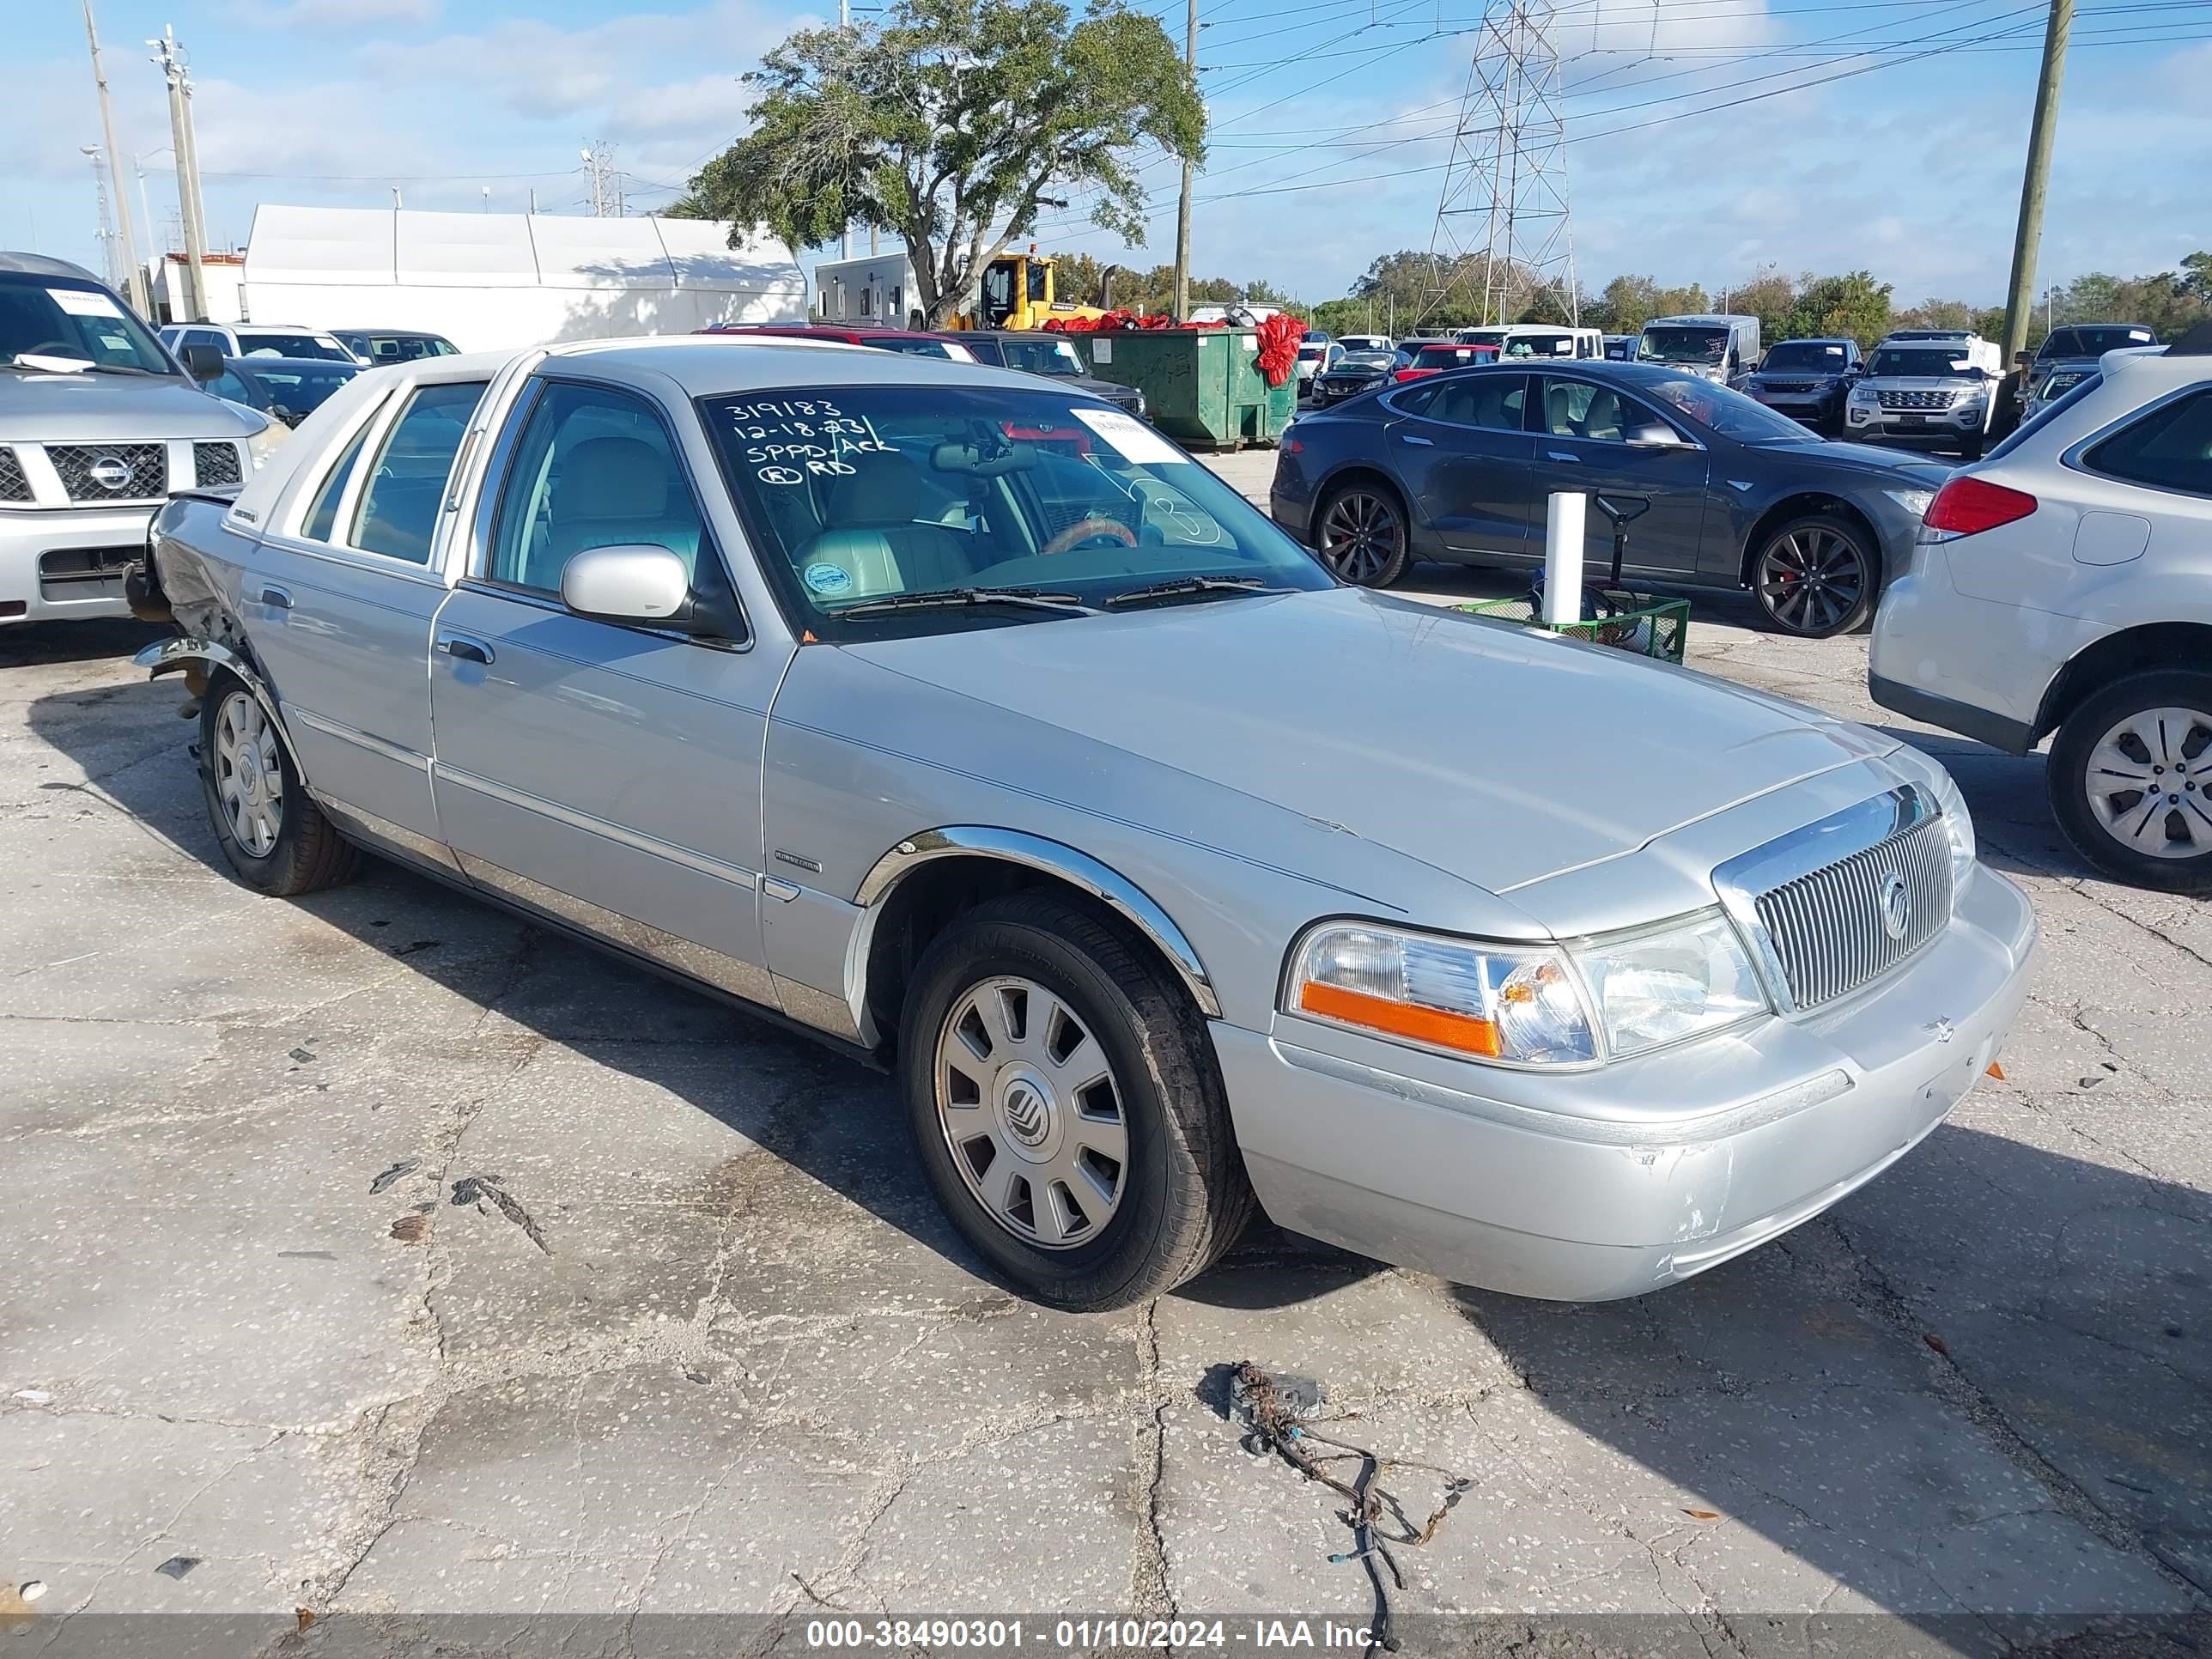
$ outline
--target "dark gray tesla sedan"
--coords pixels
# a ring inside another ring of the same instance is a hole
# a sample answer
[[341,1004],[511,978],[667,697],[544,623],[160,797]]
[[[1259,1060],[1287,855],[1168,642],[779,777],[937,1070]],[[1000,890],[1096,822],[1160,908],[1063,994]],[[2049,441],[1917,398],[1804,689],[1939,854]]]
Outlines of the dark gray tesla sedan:
[[[1949,469],[1918,457],[1820,440],[1801,425],[1724,386],[1664,366],[1581,360],[1556,367],[1486,366],[1407,383],[1301,417],[1281,445],[1270,503],[1276,521],[1311,544],[1340,578],[1364,586],[1387,586],[1416,559],[1513,567],[1541,563],[1548,495],[1579,490],[1632,513],[1623,575],[1631,583],[1751,589],[1777,629],[1820,638],[1865,623],[1885,578],[1905,568],[1922,514]],[[1606,512],[1589,513],[1588,568],[1609,565],[1613,531]]]

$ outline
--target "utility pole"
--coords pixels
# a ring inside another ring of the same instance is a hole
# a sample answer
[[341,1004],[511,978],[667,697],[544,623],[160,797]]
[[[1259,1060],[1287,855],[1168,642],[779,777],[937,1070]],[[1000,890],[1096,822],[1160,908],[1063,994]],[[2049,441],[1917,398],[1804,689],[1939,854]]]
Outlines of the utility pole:
[[[145,318],[151,319],[152,312],[144,272],[140,264],[134,227],[118,173],[116,176],[116,192],[122,255],[128,274],[123,292],[127,301]],[[107,84],[106,81],[90,0],[84,0],[83,8],[89,49],[102,122],[106,152],[112,161],[121,154],[117,146]]]
[[2033,303],[2033,287],[2062,80],[2074,14],[2074,0],[2051,0],[2030,133],[2008,288],[2002,351],[2006,365],[2024,347]]
[[[843,228],[842,240],[842,258],[848,260],[854,257],[854,248],[850,219],[847,218]],[[840,0],[840,16],[839,24],[841,35],[849,34],[851,25],[850,0]],[[875,252],[872,244],[871,252]]]
[[178,175],[179,202],[187,268],[186,320],[208,320],[204,260],[205,244],[191,111],[189,79],[185,61],[171,28],[166,27],[162,36],[146,43],[157,50],[153,61],[161,67],[167,84],[174,155]]
[[101,246],[103,271],[110,286],[121,290],[125,287],[118,272],[118,254],[116,244],[117,234],[110,211],[107,171],[103,162],[103,152],[98,145],[82,145],[79,149],[90,161],[94,175],[99,226],[98,237]]
[[[1188,158],[1182,165],[1171,309],[1176,321],[1182,324],[1188,319],[1194,166]],[[1195,87],[1199,19],[1198,0],[1188,0],[1187,15],[1186,63]]]

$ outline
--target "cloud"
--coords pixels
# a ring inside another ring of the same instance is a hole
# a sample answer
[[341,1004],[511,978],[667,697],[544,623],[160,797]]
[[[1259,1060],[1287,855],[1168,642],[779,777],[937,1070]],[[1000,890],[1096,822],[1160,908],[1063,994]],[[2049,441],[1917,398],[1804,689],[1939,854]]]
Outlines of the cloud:
[[394,23],[432,24],[437,21],[442,11],[441,0],[289,0],[289,3],[273,3],[269,0],[241,0],[232,8],[234,14],[250,24],[303,29],[354,29]]

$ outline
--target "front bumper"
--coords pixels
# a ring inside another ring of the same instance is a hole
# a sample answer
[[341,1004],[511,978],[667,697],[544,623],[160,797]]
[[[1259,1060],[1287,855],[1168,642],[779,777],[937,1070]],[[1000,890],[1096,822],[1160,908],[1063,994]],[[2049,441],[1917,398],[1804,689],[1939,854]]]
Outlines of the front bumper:
[[130,507],[58,509],[0,508],[0,626],[30,621],[130,616],[123,586],[124,565],[143,557],[148,531],[155,507],[145,504]]
[[1747,394],[1774,411],[1808,424],[1825,424],[1841,419],[1844,402],[1843,395],[1834,389],[1804,392],[1778,392],[1747,388]]
[[1857,441],[1954,443],[1986,431],[1988,416],[1986,405],[1966,409],[1905,410],[1867,407],[1847,403],[1844,410],[1846,434]]
[[1281,1016],[1272,1036],[1218,1023],[1212,1027],[1246,1165],[1264,1207],[1278,1224],[1343,1247],[1475,1286],[1552,1300],[1603,1300],[1640,1294],[1712,1267],[1814,1217],[1881,1172],[1934,1129],[1988,1066],[2023,1000],[2038,927],[2025,896],[2003,877],[1984,868],[1963,889],[1951,927],[1901,973],[1834,1007],[1592,1072],[1555,1077],[1453,1065],[1458,1088],[1443,1086],[1422,1055]]

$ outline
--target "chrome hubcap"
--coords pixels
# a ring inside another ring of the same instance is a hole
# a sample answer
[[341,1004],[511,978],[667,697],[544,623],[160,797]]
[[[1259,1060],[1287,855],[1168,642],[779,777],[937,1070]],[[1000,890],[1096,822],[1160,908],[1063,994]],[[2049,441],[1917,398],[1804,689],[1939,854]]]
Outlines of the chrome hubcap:
[[1097,1237],[1117,1210],[1127,1186],[1127,1131],[1117,1082],[1097,1039],[1065,1001],[1028,978],[994,976],[970,988],[953,1004],[936,1042],[934,1073],[938,1113],[951,1158],[972,1194],[998,1224],[1027,1243],[1048,1249],[1070,1249]]
[[1397,555],[1401,532],[1394,508],[1385,501],[1364,492],[1352,491],[1338,497],[1330,506],[1322,524],[1321,552],[1328,567],[1342,579],[1357,583],[1372,582]]
[[1847,538],[1832,530],[1808,527],[1797,530],[1771,544],[1762,556],[1759,573],[1759,592],[1766,611],[1779,623],[1798,632],[1817,632],[1834,628],[1860,604],[1867,586],[1867,570],[1860,552]]
[[2179,707],[2147,709],[2123,719],[2106,732],[2089,754],[2083,783],[2091,812],[2106,833],[2131,850],[2160,859],[2189,859],[2212,851],[2212,805],[2204,797],[2212,786],[2212,714]]
[[283,822],[283,775],[274,731],[253,698],[248,693],[234,691],[226,697],[217,713],[214,762],[217,797],[234,839],[252,856],[265,857],[274,848]]

